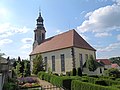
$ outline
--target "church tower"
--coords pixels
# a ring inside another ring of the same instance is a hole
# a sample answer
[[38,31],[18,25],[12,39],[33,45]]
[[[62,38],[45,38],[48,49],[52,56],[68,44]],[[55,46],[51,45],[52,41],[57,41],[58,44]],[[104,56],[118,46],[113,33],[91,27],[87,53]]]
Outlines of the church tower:
[[36,21],[37,21],[36,27],[37,26],[35,30],[34,31],[34,38],[33,49],[38,45],[40,45],[45,39],[45,35],[46,31],[44,27],[43,21],[44,21],[41,15],[41,12],[39,12],[39,16]]

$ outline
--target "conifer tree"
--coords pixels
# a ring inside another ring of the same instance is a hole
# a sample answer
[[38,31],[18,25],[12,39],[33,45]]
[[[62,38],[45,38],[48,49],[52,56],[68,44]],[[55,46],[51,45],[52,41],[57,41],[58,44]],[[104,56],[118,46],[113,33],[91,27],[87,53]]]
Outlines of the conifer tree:
[[44,71],[44,67],[43,60],[41,55],[36,55],[36,56],[33,60],[33,74],[36,74],[40,71]]

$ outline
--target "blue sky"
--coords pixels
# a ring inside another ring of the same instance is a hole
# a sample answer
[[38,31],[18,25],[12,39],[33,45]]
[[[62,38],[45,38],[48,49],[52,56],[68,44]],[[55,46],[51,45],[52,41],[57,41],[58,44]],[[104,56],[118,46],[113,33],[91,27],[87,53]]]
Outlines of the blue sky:
[[6,54],[6,56],[10,56],[12,58],[16,58],[19,56],[22,58],[29,58],[29,55],[32,49],[32,45],[34,37],[34,32],[33,32],[36,26],[36,20],[38,16],[39,11],[39,7],[41,8],[42,16],[44,19],[44,24],[47,32],[46,33],[46,37],[50,37],[69,30],[70,29],[76,29],[77,32],[91,45],[97,50],[96,54],[98,59],[99,58],[109,58],[115,56],[120,56],[120,0],[0,0],[0,50]]

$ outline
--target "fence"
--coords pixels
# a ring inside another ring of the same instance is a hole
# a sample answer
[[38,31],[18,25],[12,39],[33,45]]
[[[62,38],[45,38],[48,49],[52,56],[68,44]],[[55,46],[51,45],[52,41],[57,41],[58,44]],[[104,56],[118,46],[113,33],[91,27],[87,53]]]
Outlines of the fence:
[[61,88],[63,87],[59,87],[51,85],[42,85],[42,90],[68,90],[66,89]]

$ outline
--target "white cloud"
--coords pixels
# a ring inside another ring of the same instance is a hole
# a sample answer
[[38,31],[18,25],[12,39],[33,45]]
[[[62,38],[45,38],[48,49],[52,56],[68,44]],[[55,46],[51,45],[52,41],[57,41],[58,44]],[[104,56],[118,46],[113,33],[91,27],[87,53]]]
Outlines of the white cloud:
[[10,14],[9,10],[5,9],[7,8],[1,7],[0,8],[0,19],[5,19],[10,16]]
[[117,36],[117,40],[119,40],[120,42],[120,34]]
[[118,2],[116,4],[110,5],[103,7],[100,8],[95,10],[95,11],[87,13],[85,17],[87,17],[87,18],[82,24],[82,25],[77,27],[78,30],[83,33],[89,31],[91,31],[95,33],[96,32],[108,32],[114,29],[120,29],[120,6]]
[[2,34],[0,34],[0,38],[5,38],[10,36],[14,34],[11,32],[6,32]]
[[101,48],[98,48],[97,51],[100,52],[107,52],[112,51],[116,49],[120,49],[120,42],[116,43],[114,43],[109,45],[109,46]]
[[13,35],[19,33],[19,34],[26,33],[30,30],[30,29],[24,26],[25,27],[20,27],[13,25],[9,23],[2,23],[4,24],[0,24],[0,37],[3,38]]
[[111,36],[112,34],[105,32],[101,33],[97,33],[96,32],[95,37],[102,37]]
[[1,46],[12,43],[13,41],[10,39],[3,39],[1,40],[0,41],[0,46]]
[[33,39],[31,38],[23,38],[21,41],[24,43],[32,43],[33,41]]
[[25,44],[19,49],[29,49],[33,46],[31,44]]

